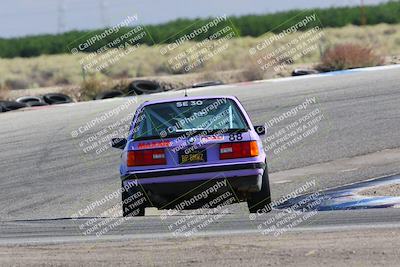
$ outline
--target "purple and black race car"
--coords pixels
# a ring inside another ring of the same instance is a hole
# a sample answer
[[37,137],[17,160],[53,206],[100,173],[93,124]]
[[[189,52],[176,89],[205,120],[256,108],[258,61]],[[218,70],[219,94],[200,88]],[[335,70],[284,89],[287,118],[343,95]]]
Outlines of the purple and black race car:
[[[250,212],[265,212],[271,201],[266,158],[259,135],[265,134],[265,126],[253,126],[246,112],[237,98],[231,96],[185,97],[173,100],[151,101],[143,103],[137,110],[133,119],[129,135],[127,139],[118,138],[113,140],[113,147],[123,149],[120,171],[122,180],[122,203],[124,216],[144,216],[145,207],[156,207],[160,209],[176,209],[178,203],[190,199],[206,189],[208,193],[220,195],[225,191],[231,191],[235,198],[236,202],[247,201]],[[194,209],[202,207],[207,199],[199,197],[193,201],[183,209]],[[218,190],[208,190],[216,183],[225,181],[225,187]]]

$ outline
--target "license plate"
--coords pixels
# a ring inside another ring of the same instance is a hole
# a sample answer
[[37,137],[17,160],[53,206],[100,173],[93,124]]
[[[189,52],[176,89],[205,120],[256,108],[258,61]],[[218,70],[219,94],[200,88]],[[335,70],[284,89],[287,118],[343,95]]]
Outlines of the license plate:
[[204,150],[196,150],[188,151],[188,153],[185,153],[185,150],[181,150],[179,154],[179,163],[182,164],[197,163],[202,162],[206,162],[206,151]]

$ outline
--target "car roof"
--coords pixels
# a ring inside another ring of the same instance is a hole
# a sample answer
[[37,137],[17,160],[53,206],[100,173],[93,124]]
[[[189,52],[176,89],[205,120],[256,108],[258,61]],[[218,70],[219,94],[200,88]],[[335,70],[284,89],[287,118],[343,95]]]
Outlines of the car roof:
[[151,105],[156,104],[166,103],[170,102],[185,101],[195,100],[214,99],[226,98],[229,99],[236,100],[238,99],[234,96],[195,96],[191,97],[184,97],[168,99],[156,100],[152,100],[144,102],[142,105],[143,106]]

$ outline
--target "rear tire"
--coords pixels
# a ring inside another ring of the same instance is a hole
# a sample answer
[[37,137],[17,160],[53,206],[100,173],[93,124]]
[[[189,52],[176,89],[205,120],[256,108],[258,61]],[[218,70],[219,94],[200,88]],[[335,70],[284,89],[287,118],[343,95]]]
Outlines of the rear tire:
[[267,166],[266,165],[262,178],[262,183],[261,190],[258,192],[251,193],[247,201],[248,206],[250,213],[258,213],[256,212],[266,213],[271,211],[271,197],[269,181],[268,170]]
[[142,192],[143,196],[142,196],[144,199],[144,195],[142,191],[139,186],[134,186],[130,188],[128,189],[130,190],[125,190],[122,183],[122,207],[123,217],[130,217],[145,216],[146,201],[144,201],[144,203],[137,204],[139,200],[130,200],[130,197],[134,195],[139,192]]

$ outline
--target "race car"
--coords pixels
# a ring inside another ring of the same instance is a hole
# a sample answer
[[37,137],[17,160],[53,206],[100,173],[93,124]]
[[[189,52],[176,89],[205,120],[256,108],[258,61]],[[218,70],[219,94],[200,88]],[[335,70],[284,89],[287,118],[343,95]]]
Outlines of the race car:
[[[141,104],[136,111],[127,138],[116,138],[112,140],[112,146],[123,150],[121,157],[120,171],[122,183],[121,187],[123,216],[145,216],[145,207],[155,207],[159,209],[176,210],[210,208],[219,201],[209,201],[212,197],[221,199],[222,195],[228,192],[235,198],[234,203],[247,201],[248,208],[251,213],[260,212],[268,212],[271,200],[266,157],[259,135],[265,135],[265,126],[253,126],[248,115],[238,99],[232,96],[185,97],[179,99],[167,100],[148,101]],[[223,203],[233,204],[232,201]]]

